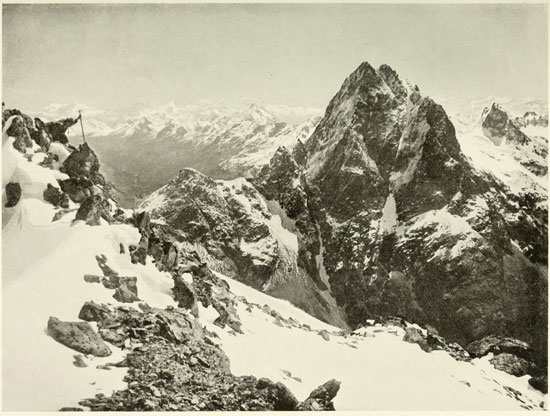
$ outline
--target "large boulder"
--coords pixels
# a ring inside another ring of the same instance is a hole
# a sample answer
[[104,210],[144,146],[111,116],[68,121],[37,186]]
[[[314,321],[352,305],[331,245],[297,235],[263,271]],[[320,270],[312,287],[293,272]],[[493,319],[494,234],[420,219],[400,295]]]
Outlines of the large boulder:
[[63,171],[72,178],[75,177],[81,177],[92,178],[98,174],[100,165],[97,157],[87,143],[82,144],[67,157],[63,164],[62,171]]
[[198,310],[197,299],[196,295],[194,291],[188,283],[180,276],[174,276],[174,286],[173,290],[174,298],[178,304],[178,307],[190,310],[194,316],[198,316]]
[[547,375],[543,375],[541,376],[533,377],[528,380],[529,384],[534,388],[540,391],[545,394],[549,393],[548,392],[547,377]]
[[32,142],[30,134],[26,124],[25,120],[22,115],[14,118],[10,126],[7,131],[7,135],[15,138],[13,145],[19,152],[24,153],[26,152],[26,149],[32,147]]
[[47,329],[49,335],[58,342],[76,351],[86,354],[90,354],[99,357],[105,357],[111,355],[111,351],[107,345],[87,322],[64,322],[55,317],[50,317],[48,322]]
[[98,322],[108,318],[111,312],[108,306],[104,305],[99,305],[92,301],[89,301],[84,304],[81,309],[79,313],[79,319],[90,322]]
[[298,406],[298,410],[313,411],[334,411],[334,405],[332,401],[339,391],[341,383],[335,379],[331,379],[311,392],[308,398]]
[[127,303],[131,303],[139,300],[137,286],[137,277],[130,277],[120,276],[119,279],[119,284],[114,293],[113,298],[120,302]]
[[532,353],[529,344],[513,338],[491,335],[470,343],[465,348],[471,356],[477,358],[482,357],[490,353],[496,355],[504,353],[512,354],[518,357],[530,360]]
[[509,374],[519,377],[526,375],[526,374],[533,375],[537,373],[537,368],[535,364],[517,356],[509,353],[501,353],[490,359],[490,363],[496,368]]
[[143,234],[137,247],[133,246],[129,246],[130,255],[132,263],[137,264],[139,263],[145,265],[147,257],[149,244],[149,238]]
[[21,195],[21,187],[19,183],[15,182],[9,182],[6,186],[6,198],[7,200],[5,204],[5,207],[10,208],[10,207],[14,207],[19,202]]
[[274,410],[281,411],[289,411],[296,410],[299,403],[295,396],[292,393],[285,385],[280,382],[275,383],[270,380],[265,378],[262,378],[258,380],[256,387],[260,390],[265,390],[269,398],[274,404]]
[[58,188],[47,183],[47,187],[44,191],[43,196],[45,201],[50,203],[57,207],[61,207],[66,209],[69,208],[69,197],[63,192]]

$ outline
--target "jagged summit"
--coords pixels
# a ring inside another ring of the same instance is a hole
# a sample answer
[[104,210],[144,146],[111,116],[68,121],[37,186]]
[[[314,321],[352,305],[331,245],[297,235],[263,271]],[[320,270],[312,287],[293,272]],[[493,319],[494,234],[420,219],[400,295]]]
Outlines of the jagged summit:
[[[306,249],[314,255],[322,255],[329,284],[338,304],[346,311],[347,322],[353,327],[369,316],[397,313],[422,322],[429,322],[443,334],[460,343],[466,343],[492,333],[506,334],[524,339],[536,346],[539,362],[546,363],[546,338],[539,336],[540,329],[545,333],[546,291],[528,289],[534,280],[545,287],[547,279],[546,273],[537,267],[546,262],[547,229],[543,197],[514,193],[494,176],[478,169],[464,156],[453,125],[443,107],[402,81],[392,68],[383,66],[376,70],[369,63],[363,63],[344,81],[309,140],[293,152],[296,165],[286,158],[273,158],[269,166],[264,168],[254,183],[265,196],[278,202],[295,222],[302,236],[308,236]],[[493,105],[484,120],[498,130],[503,123],[507,133],[514,128],[498,105]],[[525,304],[542,305],[541,309],[520,312]],[[525,319],[540,323],[540,327],[521,326]],[[300,166],[299,173],[284,166]]]
[[521,130],[520,126],[513,120],[509,116],[502,106],[494,102],[489,110],[487,107],[482,114],[481,125],[484,134],[496,144],[499,146],[505,141],[512,144],[523,145],[527,144],[530,140]]

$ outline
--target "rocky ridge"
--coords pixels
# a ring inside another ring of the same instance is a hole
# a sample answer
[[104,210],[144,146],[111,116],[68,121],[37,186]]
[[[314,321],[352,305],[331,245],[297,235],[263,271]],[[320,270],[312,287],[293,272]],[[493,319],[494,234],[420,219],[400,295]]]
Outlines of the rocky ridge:
[[[88,284],[102,284],[106,290],[114,290],[113,299],[121,303],[139,303],[139,309],[86,302],[77,317],[83,321],[67,322],[52,316],[48,319],[47,332],[54,340],[84,355],[75,355],[75,367],[87,367],[85,356],[107,357],[111,355],[110,345],[130,351],[123,361],[99,366],[98,370],[109,371],[111,367],[128,367],[128,389],[116,392],[110,397],[100,394],[80,402],[83,407],[95,410],[335,410],[331,402],[339,388],[339,383],[333,380],[316,389],[305,402],[300,403],[284,385],[262,378],[231,376],[229,361],[221,349],[209,339],[209,335],[197,321],[197,301],[213,306],[219,313],[218,326],[227,325],[239,331],[239,320],[231,306],[233,302],[228,291],[213,290],[213,285],[224,287],[194,252],[186,253],[176,247],[173,232],[166,226],[151,224],[147,212],[129,217],[108,195],[109,189],[99,171],[99,161],[87,143],[75,148],[63,142],[54,155],[50,146],[39,146],[37,142],[24,149],[16,143],[25,143],[26,128],[11,129],[7,126],[8,134],[13,133],[13,147],[32,161],[37,153],[51,158],[62,149],[69,155],[57,161],[62,172],[59,181],[62,190],[64,181],[77,179],[75,186],[66,194],[48,182],[43,199],[55,205],[58,195],[67,195],[72,204],[81,204],[76,210],[74,221],[83,220],[89,227],[104,224],[127,223],[138,228],[142,236],[139,246],[124,247],[121,242],[121,252],[129,256],[132,262],[145,264],[146,256],[152,256],[160,270],[167,271],[173,275],[174,283],[173,295],[181,309],[170,307],[163,309],[153,308],[140,300],[136,284],[137,278],[122,276],[108,264],[109,260],[100,253],[95,258],[104,276],[89,274],[82,277]],[[24,117],[16,113],[5,118],[7,124]],[[60,410],[83,410],[78,408],[67,407]],[[185,281],[192,276],[196,283]],[[97,331],[89,323],[97,325]],[[49,132],[41,131],[47,137]]]
[[228,181],[215,181],[193,169],[182,169],[177,177],[146,199],[140,207],[150,213],[154,220],[165,224],[179,233],[179,241],[207,254],[211,267],[268,294],[288,300],[319,319],[340,326],[345,326],[330,291],[320,276],[315,259],[303,246],[305,239],[302,234],[294,232],[298,229],[280,210],[277,204],[268,204],[251,183],[243,179]]

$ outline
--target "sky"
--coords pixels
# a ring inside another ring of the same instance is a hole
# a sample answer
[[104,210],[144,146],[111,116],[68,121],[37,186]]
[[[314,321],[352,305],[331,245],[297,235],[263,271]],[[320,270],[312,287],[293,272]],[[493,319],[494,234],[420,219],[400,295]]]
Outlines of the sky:
[[377,67],[385,62],[429,96],[459,97],[465,99],[491,96],[520,97],[547,97],[548,83],[547,4],[488,5],[318,4],[208,4],[131,5],[87,4],[28,5],[4,4],[2,22],[2,95],[7,107],[38,109],[50,103],[83,103],[106,109],[120,108],[138,103],[154,106],[173,101],[181,105],[206,100],[253,98],[259,102],[325,108],[346,77],[364,60]]

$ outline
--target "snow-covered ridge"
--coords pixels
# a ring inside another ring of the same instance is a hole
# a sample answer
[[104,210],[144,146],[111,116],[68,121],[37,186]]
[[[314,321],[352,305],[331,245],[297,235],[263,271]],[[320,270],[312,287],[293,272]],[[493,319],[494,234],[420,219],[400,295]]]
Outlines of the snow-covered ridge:
[[[171,125],[184,127],[191,130],[205,127],[212,122],[240,122],[244,120],[252,121],[258,124],[283,123],[293,125],[298,125],[321,115],[322,110],[312,107],[299,107],[276,104],[266,104],[247,101],[227,105],[222,102],[178,105],[173,101],[157,107],[150,107],[143,104],[139,104],[115,110],[105,110],[81,103],[65,104],[51,104],[38,111],[37,115],[48,120],[60,119],[70,116],[75,116],[82,110],[87,135],[93,136],[114,135],[131,135],[139,125],[147,124],[153,133],[157,134],[164,128]],[[80,126],[75,126],[70,133],[75,136],[80,135]]]
[[[491,173],[508,186],[515,193],[522,193],[531,192],[546,198],[548,191],[547,156],[548,152],[548,117],[546,113],[540,115],[533,111],[522,111],[521,116],[513,118],[513,111],[501,104],[496,102],[482,111],[478,120],[469,124],[462,123],[457,130],[457,138],[464,154],[468,157],[477,169]],[[483,127],[492,123],[500,134],[494,135],[487,129]],[[498,120],[486,122],[486,117],[498,112]],[[527,102],[519,107],[525,109],[526,105],[534,106],[534,102]],[[511,108],[517,112],[518,104],[514,105],[508,102]],[[521,135],[520,141],[516,138]]]

